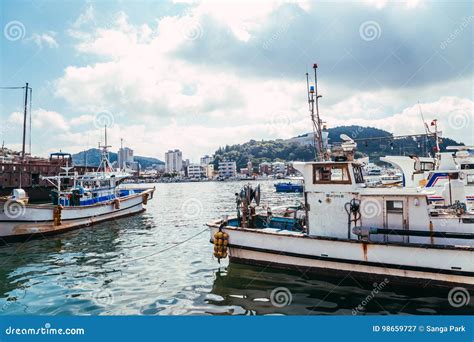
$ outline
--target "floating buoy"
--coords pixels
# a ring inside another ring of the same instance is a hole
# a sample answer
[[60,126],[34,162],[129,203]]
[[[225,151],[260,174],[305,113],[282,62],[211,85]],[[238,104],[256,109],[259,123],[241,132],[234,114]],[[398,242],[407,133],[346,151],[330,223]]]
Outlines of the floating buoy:
[[229,243],[228,240],[229,236],[226,232],[219,231],[214,234],[214,257],[216,257],[220,262],[220,259],[226,258],[228,254],[227,251],[227,247]]

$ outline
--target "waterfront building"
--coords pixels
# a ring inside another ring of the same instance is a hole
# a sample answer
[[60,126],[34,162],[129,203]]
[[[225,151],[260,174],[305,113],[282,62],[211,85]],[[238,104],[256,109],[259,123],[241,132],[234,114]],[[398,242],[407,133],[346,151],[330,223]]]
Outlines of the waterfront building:
[[226,178],[235,177],[237,172],[236,162],[234,161],[220,161],[218,165],[218,169],[219,177]]
[[183,167],[182,152],[178,149],[174,149],[176,150],[169,150],[169,151],[165,153],[165,171],[168,173],[174,173],[181,172]]
[[202,166],[197,164],[191,164],[187,166],[187,175],[190,179],[191,178],[197,179],[202,178],[204,171]]
[[213,163],[213,157],[206,155],[200,158],[200,165],[208,165],[212,163]]

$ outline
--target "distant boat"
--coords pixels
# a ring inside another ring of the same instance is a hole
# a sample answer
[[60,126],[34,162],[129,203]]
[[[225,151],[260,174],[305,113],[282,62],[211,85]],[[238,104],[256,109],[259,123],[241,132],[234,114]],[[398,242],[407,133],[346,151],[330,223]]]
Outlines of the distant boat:
[[280,182],[274,185],[276,192],[287,192],[292,193],[290,192],[298,193],[302,193],[304,188],[303,185],[303,179],[301,178],[291,178],[291,182]]
[[281,182],[283,183],[278,183],[274,185],[276,190],[276,192],[299,192],[299,193],[303,192],[303,185],[301,184],[294,184],[290,182],[286,183],[285,183]]

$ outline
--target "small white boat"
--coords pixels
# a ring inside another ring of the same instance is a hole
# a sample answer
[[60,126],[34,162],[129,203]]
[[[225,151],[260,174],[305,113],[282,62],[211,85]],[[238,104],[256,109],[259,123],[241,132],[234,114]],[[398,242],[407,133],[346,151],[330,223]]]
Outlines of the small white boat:
[[67,166],[63,168],[65,172],[53,177],[42,177],[56,187],[51,193],[51,204],[30,204],[25,199],[25,194],[19,190],[9,197],[0,198],[0,241],[13,241],[29,239],[35,237],[55,234],[105,221],[136,214],[145,210],[148,200],[153,198],[154,188],[125,187],[122,183],[132,175],[119,171],[113,171],[108,160],[107,143],[102,152],[102,161],[96,172],[90,172],[80,176],[76,172],[70,173],[71,167]]

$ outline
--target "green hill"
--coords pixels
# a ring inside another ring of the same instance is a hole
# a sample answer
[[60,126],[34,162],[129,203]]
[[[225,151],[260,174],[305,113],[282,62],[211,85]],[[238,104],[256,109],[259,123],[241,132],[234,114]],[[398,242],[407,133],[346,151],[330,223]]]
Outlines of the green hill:
[[[340,135],[345,134],[358,142],[357,157],[362,157],[369,156],[372,160],[377,161],[381,156],[390,155],[414,155],[424,156],[433,150],[434,144],[433,138],[409,138],[391,139],[391,133],[377,128],[356,126],[342,126],[329,129],[329,144],[341,143]],[[307,161],[314,160],[314,150],[312,146],[308,145],[304,145],[288,140],[280,140],[258,141],[254,140],[241,144],[220,147],[215,153],[215,166],[217,167],[219,160],[235,160],[239,168],[246,167],[249,158],[255,166],[262,162],[285,161]],[[463,145],[449,138],[444,138],[440,148],[443,150],[450,145]],[[360,139],[380,138],[381,137],[388,137],[382,139],[358,141]]]

